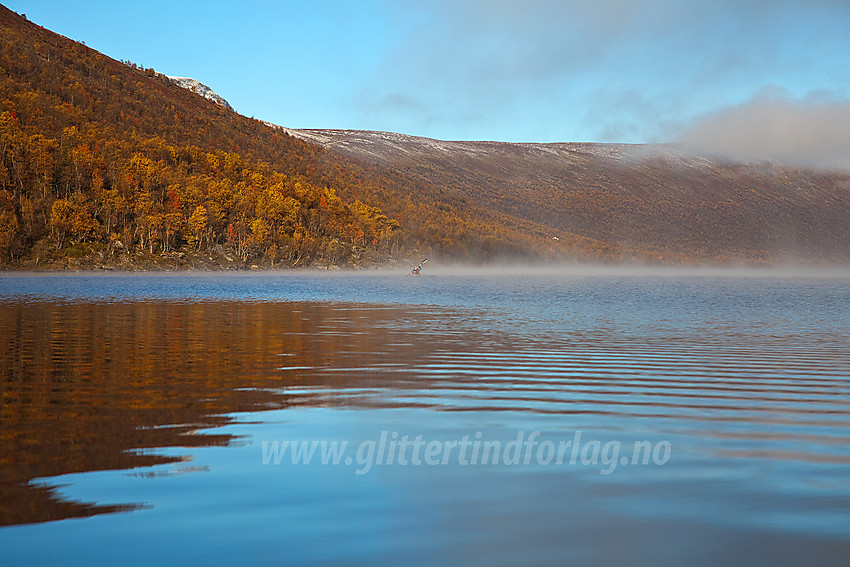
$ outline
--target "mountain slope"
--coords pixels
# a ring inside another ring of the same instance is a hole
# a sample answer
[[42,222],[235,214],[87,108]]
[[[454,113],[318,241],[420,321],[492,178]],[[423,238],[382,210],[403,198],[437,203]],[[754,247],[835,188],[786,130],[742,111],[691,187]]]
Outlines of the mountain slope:
[[490,142],[447,142],[383,132],[328,130],[289,130],[289,134],[320,144],[341,155],[391,168],[427,185],[452,187],[460,196],[507,215],[532,222],[547,228],[605,242],[625,254],[650,251],[663,257],[680,255],[706,260],[746,260],[769,261],[814,259],[824,261],[850,259],[850,176],[842,173],[795,169],[767,163],[733,163],[704,159],[671,146],[569,143],[525,144]]
[[120,62],[42,28],[0,6],[0,258],[0,265],[29,268],[154,267],[242,267],[247,266],[358,265],[434,256],[477,261],[506,257],[547,258],[615,256],[607,244],[582,237],[552,241],[547,227],[500,212],[460,195],[451,188],[435,186],[389,168],[348,158],[288,135],[284,130],[237,114],[176,84],[156,71]]
[[783,168],[775,165],[722,163],[698,158],[670,147],[587,144],[513,144],[490,142],[445,142],[382,132],[288,130],[242,116],[152,70],[122,63],[38,26],[0,6],[0,265],[16,268],[149,267],[214,267],[360,265],[433,256],[465,261],[522,260],[777,261],[792,259],[848,260],[849,176]]
[[153,70],[121,63],[25,20],[0,6],[0,263],[15,267],[162,267],[339,264],[359,264],[386,260],[400,243],[398,223],[384,215],[376,203],[360,201],[355,190],[342,200],[336,190],[352,184],[368,189],[375,181],[317,147],[238,114],[181,87]]

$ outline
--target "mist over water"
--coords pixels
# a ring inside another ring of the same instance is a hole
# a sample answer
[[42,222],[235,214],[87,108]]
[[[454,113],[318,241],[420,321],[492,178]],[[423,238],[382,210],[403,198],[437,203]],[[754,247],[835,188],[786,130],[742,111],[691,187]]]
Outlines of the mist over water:
[[[427,263],[417,278],[402,270],[350,273],[19,275],[0,277],[0,357],[3,373],[0,539],[8,563],[256,563],[271,560],[290,563],[561,564],[715,565],[719,564],[838,565],[850,555],[850,354],[850,280],[846,271],[702,269],[576,266],[467,268]],[[348,443],[337,464],[295,462],[282,443]],[[633,447],[643,442],[654,458],[633,460]],[[483,461],[485,442],[499,450],[499,462]],[[411,444],[402,455],[402,439],[422,441],[416,465]],[[426,461],[429,443],[441,452]],[[561,461],[548,448],[564,447]]]

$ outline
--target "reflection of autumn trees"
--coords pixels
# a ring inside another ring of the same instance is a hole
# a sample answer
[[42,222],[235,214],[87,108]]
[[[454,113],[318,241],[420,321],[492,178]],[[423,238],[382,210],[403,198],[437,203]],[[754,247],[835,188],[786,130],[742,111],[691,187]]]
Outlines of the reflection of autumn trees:
[[79,304],[45,303],[0,303],[0,525],[40,521],[107,511],[56,501],[49,490],[25,486],[30,479],[81,471],[131,468],[169,461],[162,457],[137,453],[135,449],[227,444],[228,436],[195,434],[196,429],[228,423],[230,413],[315,402],[308,394],[288,398],[286,387],[330,386],[335,392],[353,386],[392,385],[387,374],[356,371],[377,362],[404,363],[415,369],[432,347],[425,338],[417,338],[417,345],[391,349],[388,344],[411,342],[397,322],[416,318],[403,309],[341,307],[328,304],[211,302],[194,303],[135,302]]

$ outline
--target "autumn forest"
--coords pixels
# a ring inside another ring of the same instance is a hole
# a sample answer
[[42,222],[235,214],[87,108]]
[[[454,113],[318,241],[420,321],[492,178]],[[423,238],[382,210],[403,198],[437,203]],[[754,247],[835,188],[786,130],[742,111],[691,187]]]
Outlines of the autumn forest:
[[26,267],[179,265],[188,255],[221,265],[282,265],[368,263],[402,252],[399,224],[371,203],[339,194],[338,188],[368,184],[369,179],[333,160],[322,160],[317,149],[252,119],[245,118],[178,87],[153,70],[118,62],[30,23],[0,7],[2,46],[0,53],[0,257],[3,263]]

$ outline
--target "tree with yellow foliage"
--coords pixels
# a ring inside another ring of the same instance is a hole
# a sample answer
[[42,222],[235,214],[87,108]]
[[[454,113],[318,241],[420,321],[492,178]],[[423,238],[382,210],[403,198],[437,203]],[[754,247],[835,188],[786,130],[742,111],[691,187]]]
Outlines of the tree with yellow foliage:
[[188,227],[188,231],[187,239],[190,245],[196,246],[199,251],[207,236],[208,228],[208,220],[207,209],[202,205],[198,205],[189,218],[187,223]]

